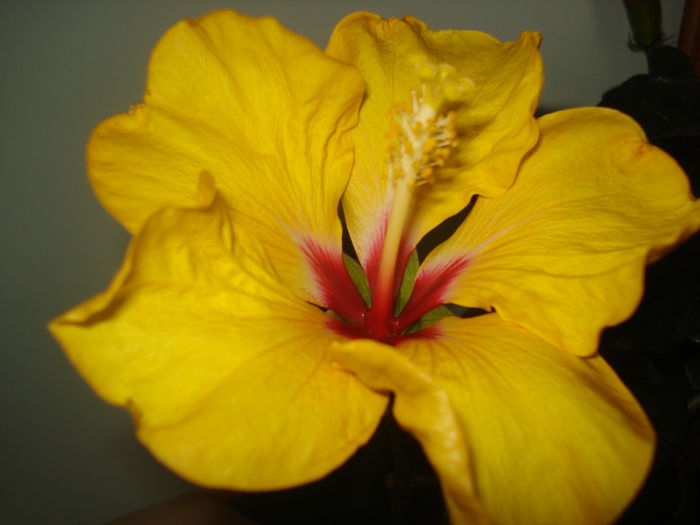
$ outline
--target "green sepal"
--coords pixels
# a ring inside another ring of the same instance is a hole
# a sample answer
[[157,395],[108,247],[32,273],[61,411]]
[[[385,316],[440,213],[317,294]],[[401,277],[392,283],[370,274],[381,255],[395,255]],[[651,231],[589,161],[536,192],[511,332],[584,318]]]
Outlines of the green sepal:
[[417,273],[420,265],[417,253],[415,249],[411,254],[407,263],[399,291],[394,311],[394,316],[397,318],[407,303],[412,293]]
[[406,329],[405,333],[407,334],[416,332],[424,329],[432,325],[438,321],[446,317],[452,316],[454,315],[446,306],[442,305],[433,309],[427,313]]
[[356,287],[367,307],[371,307],[371,294],[368,279],[362,267],[355,259],[343,252],[343,259],[345,266],[352,281]]

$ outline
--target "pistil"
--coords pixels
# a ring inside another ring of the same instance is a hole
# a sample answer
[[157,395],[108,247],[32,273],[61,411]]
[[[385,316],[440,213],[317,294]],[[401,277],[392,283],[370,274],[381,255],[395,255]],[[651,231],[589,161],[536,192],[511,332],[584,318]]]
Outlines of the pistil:
[[366,315],[363,323],[366,336],[385,342],[395,338],[398,325],[394,316],[394,307],[401,281],[399,273],[405,269],[400,266],[402,242],[406,240],[414,210],[414,194],[417,187],[424,184],[432,184],[436,179],[436,171],[444,165],[456,143],[456,115],[451,106],[461,101],[472,86],[471,80],[456,77],[454,68],[445,64],[436,65],[428,60],[416,60],[416,69],[420,82],[419,89],[412,92],[410,106],[396,108],[390,130],[390,140],[388,168],[390,209],[376,283],[372,292],[372,306]]
[[397,290],[395,285],[399,250],[403,234],[408,222],[412,206],[413,194],[413,184],[400,184],[395,187],[390,213],[379,266],[378,277],[372,296],[372,308],[368,311],[364,323],[365,328],[369,336],[381,340],[394,335],[390,324],[393,319],[393,313]]

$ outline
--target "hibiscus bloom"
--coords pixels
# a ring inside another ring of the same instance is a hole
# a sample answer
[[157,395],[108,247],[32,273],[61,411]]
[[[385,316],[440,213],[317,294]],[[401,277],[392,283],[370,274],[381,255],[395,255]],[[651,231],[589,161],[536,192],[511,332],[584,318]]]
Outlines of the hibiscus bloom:
[[[51,322],[51,329],[77,368],[103,399],[131,410],[140,439],[158,459],[184,477],[205,486],[245,490],[281,489],[319,479],[338,467],[372,436],[393,391],[395,419],[419,439],[441,480],[448,507],[455,522],[596,524],[613,521],[632,497],[649,470],[655,436],[640,406],[596,351],[600,330],[628,318],[641,298],[644,267],[699,227],[700,213],[683,173],[671,158],[648,144],[636,123],[611,109],[583,108],[532,118],[542,83],[537,33],[523,33],[517,41],[504,43],[473,31],[432,31],[415,18],[385,20],[368,13],[353,14],[338,23],[324,52],[270,18],[253,19],[228,10],[175,25],[153,51],[144,103],[99,125],[87,148],[90,178],[100,201],[134,235],[122,267],[107,290]],[[424,259],[414,279],[403,275],[420,238],[471,202],[474,206],[452,236]],[[425,315],[448,303],[484,309],[485,315],[464,319],[452,315],[429,325]],[[360,264],[343,255],[340,204]],[[410,296],[400,291],[403,280],[414,287]]]

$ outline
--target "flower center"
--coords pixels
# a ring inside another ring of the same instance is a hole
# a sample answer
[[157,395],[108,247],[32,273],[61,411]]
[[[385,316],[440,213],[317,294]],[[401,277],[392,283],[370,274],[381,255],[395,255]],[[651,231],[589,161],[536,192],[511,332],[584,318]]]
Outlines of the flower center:
[[[474,85],[471,80],[457,76],[454,68],[447,64],[436,64],[422,56],[413,60],[419,86],[410,93],[410,102],[395,107],[389,126],[389,141],[387,161],[388,179],[387,205],[389,213],[376,276],[371,285],[371,306],[359,312],[357,307],[343,311],[339,306],[348,304],[347,293],[341,298],[341,289],[347,291],[347,276],[343,284],[339,284],[340,269],[320,268],[321,273],[326,273],[325,282],[334,283],[327,305],[343,319],[333,319],[331,325],[336,331],[352,337],[366,337],[394,345],[406,336],[406,329],[415,319],[402,318],[403,312],[394,312],[409,253],[406,249],[407,236],[414,214],[416,189],[421,186],[434,184],[439,181],[440,169],[444,166],[458,142],[456,109],[473,91]],[[414,333],[410,337],[428,337],[435,335],[426,330]],[[425,310],[413,301],[410,315]],[[426,303],[425,312],[437,305]]]

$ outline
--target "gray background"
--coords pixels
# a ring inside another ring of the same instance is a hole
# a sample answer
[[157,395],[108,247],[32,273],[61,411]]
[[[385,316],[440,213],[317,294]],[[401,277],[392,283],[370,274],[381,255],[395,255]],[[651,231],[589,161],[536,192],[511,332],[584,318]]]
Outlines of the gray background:
[[[270,14],[323,46],[335,22],[351,11],[365,9],[388,15],[414,14],[434,28],[482,29],[501,39],[513,39],[524,29],[542,30],[546,81],[542,102],[543,111],[597,103],[602,92],[645,68],[644,58],[626,49],[628,28],[621,0],[534,0],[515,2],[494,0],[430,1],[236,1],[154,0],[16,1],[0,0],[0,139],[2,282],[1,312],[2,362],[1,366],[2,446],[0,485],[0,522],[14,524],[97,524],[186,490],[189,486],[158,465],[133,437],[133,427],[125,412],[100,402],[73,370],[44,328],[47,320],[103,289],[120,263],[128,235],[97,205],[84,174],[84,145],[92,128],[101,120],[140,100],[149,52],[162,33],[180,18],[198,16],[212,9],[231,7],[252,15]],[[666,0],[664,28],[670,37],[677,33],[683,0]]]

